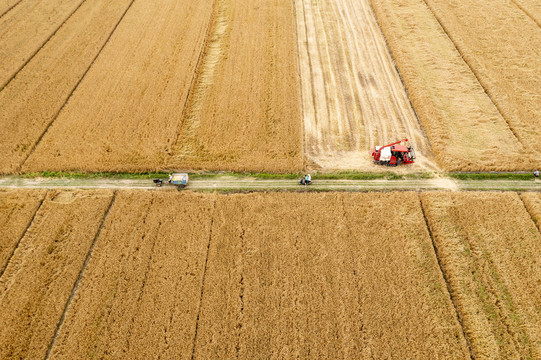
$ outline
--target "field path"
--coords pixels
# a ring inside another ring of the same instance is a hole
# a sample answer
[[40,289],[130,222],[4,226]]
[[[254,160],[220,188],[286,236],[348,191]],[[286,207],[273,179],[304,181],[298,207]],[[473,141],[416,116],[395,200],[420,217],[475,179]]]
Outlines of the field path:
[[373,169],[368,152],[372,147],[407,138],[424,160],[415,164],[414,169],[433,169],[437,167],[433,162],[430,145],[413,109],[389,51],[370,4],[367,0],[356,2],[349,0],[341,0],[333,2],[315,2],[304,0],[295,0],[305,136],[305,151],[309,165],[329,169]]
[[[443,177],[438,177],[423,179],[389,180],[384,179],[364,180],[333,179],[325,180],[316,179],[313,184],[308,187],[298,185],[295,179],[258,179],[250,177],[240,177],[223,175],[207,179],[191,179],[187,189],[199,191],[253,191],[296,190],[325,191],[332,190],[355,191],[406,190],[412,191],[435,190],[449,190],[453,191],[466,190],[491,191],[495,190],[528,191],[541,191],[541,180],[488,180],[460,180]],[[75,178],[25,178],[13,176],[0,177],[0,189],[26,188],[31,189],[153,189],[160,191],[176,191],[174,186],[165,186],[156,189],[151,179]]]

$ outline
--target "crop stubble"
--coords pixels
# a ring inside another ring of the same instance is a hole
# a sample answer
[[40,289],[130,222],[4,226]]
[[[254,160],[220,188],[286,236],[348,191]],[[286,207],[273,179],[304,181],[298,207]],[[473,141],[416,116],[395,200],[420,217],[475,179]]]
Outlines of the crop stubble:
[[541,358],[541,302],[540,273],[541,236],[519,197],[516,193],[469,193],[422,193],[421,198],[433,236],[439,258],[452,290],[452,295],[461,319],[474,356],[479,359],[492,358]]
[[233,0],[217,0],[204,49],[183,117],[176,144],[172,149],[169,167],[215,170],[290,172],[302,169],[302,138],[300,118],[300,105],[293,10],[292,2],[277,0],[249,1]]
[[98,0],[94,1],[86,1],[19,73],[0,93],[0,128],[4,131],[0,132],[0,173],[13,173],[24,161],[60,110],[97,55],[131,1],[127,0],[113,1]]
[[198,330],[194,352],[195,358],[290,358],[294,357],[335,358],[436,358],[441,357],[468,358],[468,350],[435,257],[416,193],[384,194],[259,194],[219,196],[216,206]]
[[109,41],[69,101],[22,169],[26,171],[54,170],[109,171],[157,170],[164,167],[165,155],[175,140],[178,125],[212,9],[212,1],[182,1],[167,0],[158,2],[135,1]]
[[344,0],[328,2],[296,0],[296,11],[299,55],[303,101],[306,159],[314,165],[325,168],[368,169],[373,170],[382,169],[373,165],[368,154],[370,148],[402,139],[407,137],[420,156],[413,168],[434,169],[433,158],[428,141],[412,108],[407,95],[368,0],[356,1]]
[[[374,9],[417,113],[429,138],[438,163],[447,171],[510,171],[528,168],[533,160],[525,155],[525,149],[513,134],[505,120],[459,53],[423,0],[371,0]],[[470,31],[469,37],[475,33]]]
[[71,0],[38,0],[34,1],[24,1],[12,10],[0,18],[0,60],[0,89],[4,87],[11,77],[13,77],[20,67],[33,56],[34,53],[40,49],[47,40],[80,4],[82,0],[77,1]]
[[528,169],[541,166],[541,152],[536,144],[541,134],[541,76],[541,27],[537,24],[523,11],[512,2],[505,0],[496,0],[488,2],[481,0],[474,0],[466,3],[459,0],[425,0],[489,95],[525,149],[526,155],[531,155]]
[[5,190],[0,192],[0,274],[2,274],[10,257],[27,228],[40,205],[45,195],[46,191],[42,190]]
[[33,222],[20,243],[0,280],[0,347],[0,359],[18,358],[43,358],[46,354],[47,350],[72,289],[104,215],[111,202],[112,192],[108,191],[49,191]]
[[71,305],[51,353],[51,358],[111,357],[116,358],[189,358],[191,354],[210,230],[214,199],[214,195],[202,195],[187,193],[132,191],[119,191]]

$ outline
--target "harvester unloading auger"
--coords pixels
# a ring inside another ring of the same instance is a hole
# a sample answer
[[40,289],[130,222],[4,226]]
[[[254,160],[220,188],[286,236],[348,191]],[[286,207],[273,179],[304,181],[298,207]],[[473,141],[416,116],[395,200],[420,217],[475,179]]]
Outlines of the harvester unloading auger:
[[390,166],[396,166],[399,164],[407,164],[414,163],[415,158],[415,153],[412,147],[404,145],[398,145],[402,142],[408,142],[408,138],[401,140],[394,143],[382,146],[377,146],[370,152],[375,164]]

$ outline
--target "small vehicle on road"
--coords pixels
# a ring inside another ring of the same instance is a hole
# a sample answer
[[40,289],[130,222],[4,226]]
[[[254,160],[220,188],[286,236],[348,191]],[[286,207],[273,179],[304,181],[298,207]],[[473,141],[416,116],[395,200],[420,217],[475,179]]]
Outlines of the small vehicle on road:
[[177,186],[177,190],[181,190],[187,186],[189,181],[189,177],[187,173],[174,173],[169,175],[169,177],[167,181],[157,178],[153,179],[154,184],[158,187],[161,187],[164,183]]

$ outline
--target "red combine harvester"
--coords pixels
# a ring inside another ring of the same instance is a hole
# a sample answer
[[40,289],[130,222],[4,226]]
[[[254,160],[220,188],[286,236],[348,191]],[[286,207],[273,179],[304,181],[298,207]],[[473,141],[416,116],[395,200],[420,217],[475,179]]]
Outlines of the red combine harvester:
[[415,153],[412,147],[404,145],[398,145],[402,142],[407,142],[409,139],[404,139],[394,143],[383,146],[377,146],[371,151],[371,155],[374,159],[374,163],[389,166],[396,166],[399,164],[407,164],[414,163]]

